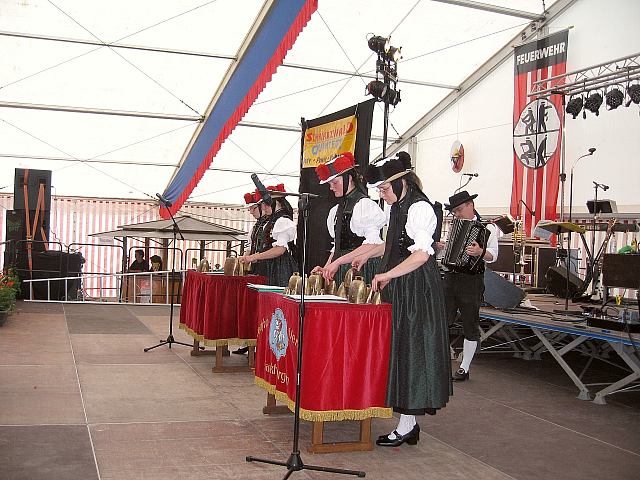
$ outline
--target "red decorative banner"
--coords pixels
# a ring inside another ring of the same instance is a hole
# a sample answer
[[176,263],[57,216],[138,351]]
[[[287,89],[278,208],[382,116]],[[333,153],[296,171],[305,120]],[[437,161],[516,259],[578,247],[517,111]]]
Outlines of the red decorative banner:
[[561,95],[553,95],[528,97],[534,82],[563,74],[566,70],[568,31],[566,30],[515,48],[514,55],[515,74],[514,81],[513,142],[514,154],[513,177],[510,212],[513,217],[524,220],[524,228],[526,235],[530,236],[532,228],[539,220],[557,220],[557,203],[560,179],[560,164],[562,133],[564,114]]
[[[307,303],[305,307],[305,327],[303,341],[303,362],[301,380],[301,394],[300,415],[302,419],[311,421],[361,420],[372,417],[390,418],[393,411],[385,406],[391,331],[391,305],[361,305],[342,303]],[[275,293],[260,293],[258,305],[258,327],[255,364],[255,383],[289,406],[293,412],[296,395],[297,352],[300,339],[299,330],[299,303]]]

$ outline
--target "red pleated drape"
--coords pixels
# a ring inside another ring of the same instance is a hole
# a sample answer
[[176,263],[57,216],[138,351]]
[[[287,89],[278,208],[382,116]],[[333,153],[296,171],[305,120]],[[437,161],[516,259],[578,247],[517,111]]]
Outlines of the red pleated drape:
[[256,339],[257,311],[257,292],[248,288],[247,283],[260,284],[266,284],[266,278],[262,276],[238,276],[208,275],[193,271],[188,271],[183,289],[183,297],[180,312],[180,328],[185,330],[197,339],[205,343],[220,344],[232,339],[251,340]]
[[[305,326],[303,342],[303,364],[301,380],[301,418],[312,421],[357,420],[372,417],[389,418],[392,411],[385,406],[391,331],[391,305],[360,305],[341,303],[307,303],[305,311]],[[299,303],[275,293],[259,293],[259,314],[255,369],[256,383],[292,407],[295,400],[295,382],[297,370],[297,352],[299,337]]]

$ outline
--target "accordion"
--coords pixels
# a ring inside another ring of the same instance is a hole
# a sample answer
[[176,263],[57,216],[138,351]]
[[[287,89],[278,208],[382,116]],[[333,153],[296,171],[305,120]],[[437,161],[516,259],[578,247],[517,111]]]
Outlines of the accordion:
[[475,242],[483,248],[483,255],[485,250],[490,233],[485,224],[475,220],[468,220],[455,218],[452,223],[447,243],[442,261],[442,265],[451,270],[468,273],[482,273],[484,268],[484,263],[480,257],[472,257],[466,253],[466,249],[471,243]]

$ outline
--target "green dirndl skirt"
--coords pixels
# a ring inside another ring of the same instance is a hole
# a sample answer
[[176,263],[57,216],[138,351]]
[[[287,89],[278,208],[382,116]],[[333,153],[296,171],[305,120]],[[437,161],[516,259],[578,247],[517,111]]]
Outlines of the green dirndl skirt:
[[287,287],[292,274],[298,270],[297,263],[289,251],[287,250],[285,253],[275,258],[258,262],[258,267],[256,271],[262,272],[258,274],[266,276],[268,285],[280,286]]
[[392,280],[382,291],[383,300],[392,304],[392,332],[387,389],[387,405],[393,407],[394,411],[410,415],[435,414],[436,410],[445,406],[449,397],[453,392],[452,385],[448,330],[445,313],[443,288],[441,279],[437,269],[435,256],[431,255],[426,263],[412,272]]
[[[373,278],[379,269],[381,258],[379,257],[369,258],[366,264],[363,265],[356,275],[362,276],[366,284],[370,285]],[[339,267],[334,278],[338,286],[343,282],[346,272],[351,268],[351,264],[344,264]],[[351,251],[340,251],[338,255],[334,254],[334,259],[336,259],[350,252]]]

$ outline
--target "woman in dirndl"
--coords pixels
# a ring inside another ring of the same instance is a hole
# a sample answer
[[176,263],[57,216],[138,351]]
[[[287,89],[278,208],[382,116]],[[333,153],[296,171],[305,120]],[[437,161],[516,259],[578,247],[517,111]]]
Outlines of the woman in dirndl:
[[[345,152],[325,164],[320,165],[315,169],[321,184],[329,184],[330,189],[339,201],[329,212],[327,219],[327,229],[334,242],[333,247],[324,267],[316,266],[311,273],[321,273],[327,281],[331,281],[336,275],[339,283],[344,277],[346,272],[351,266],[351,260],[343,260],[343,256],[364,244],[384,244],[380,234],[386,222],[385,214],[378,204],[369,198],[368,193],[357,171],[354,157],[351,152]],[[371,257],[361,268],[359,273],[367,284],[370,284],[373,277],[377,271],[380,261],[379,257]]]
[[376,445],[395,448],[404,443],[415,445],[420,439],[420,428],[415,417],[426,414],[433,415],[441,408],[445,407],[452,392],[451,369],[449,355],[448,327],[445,315],[443,288],[436,264],[433,238],[437,220],[430,201],[422,191],[420,180],[412,171],[410,155],[401,151],[397,156],[367,169],[366,176],[369,188],[377,187],[381,197],[391,208],[385,245],[364,245],[352,252],[355,267],[371,256],[383,256],[379,273],[372,280],[372,290],[381,292],[384,301],[392,304],[392,332],[387,389],[387,403],[400,416],[398,425],[391,433],[378,437]]
[[297,230],[293,218],[293,209],[284,196],[285,191],[283,183],[267,187],[271,197],[270,201],[261,200],[261,208],[268,217],[261,234],[257,239],[255,253],[239,257],[243,263],[252,263],[252,271],[266,276],[268,285],[287,286],[290,278],[294,271],[297,271],[297,264],[293,254]]

